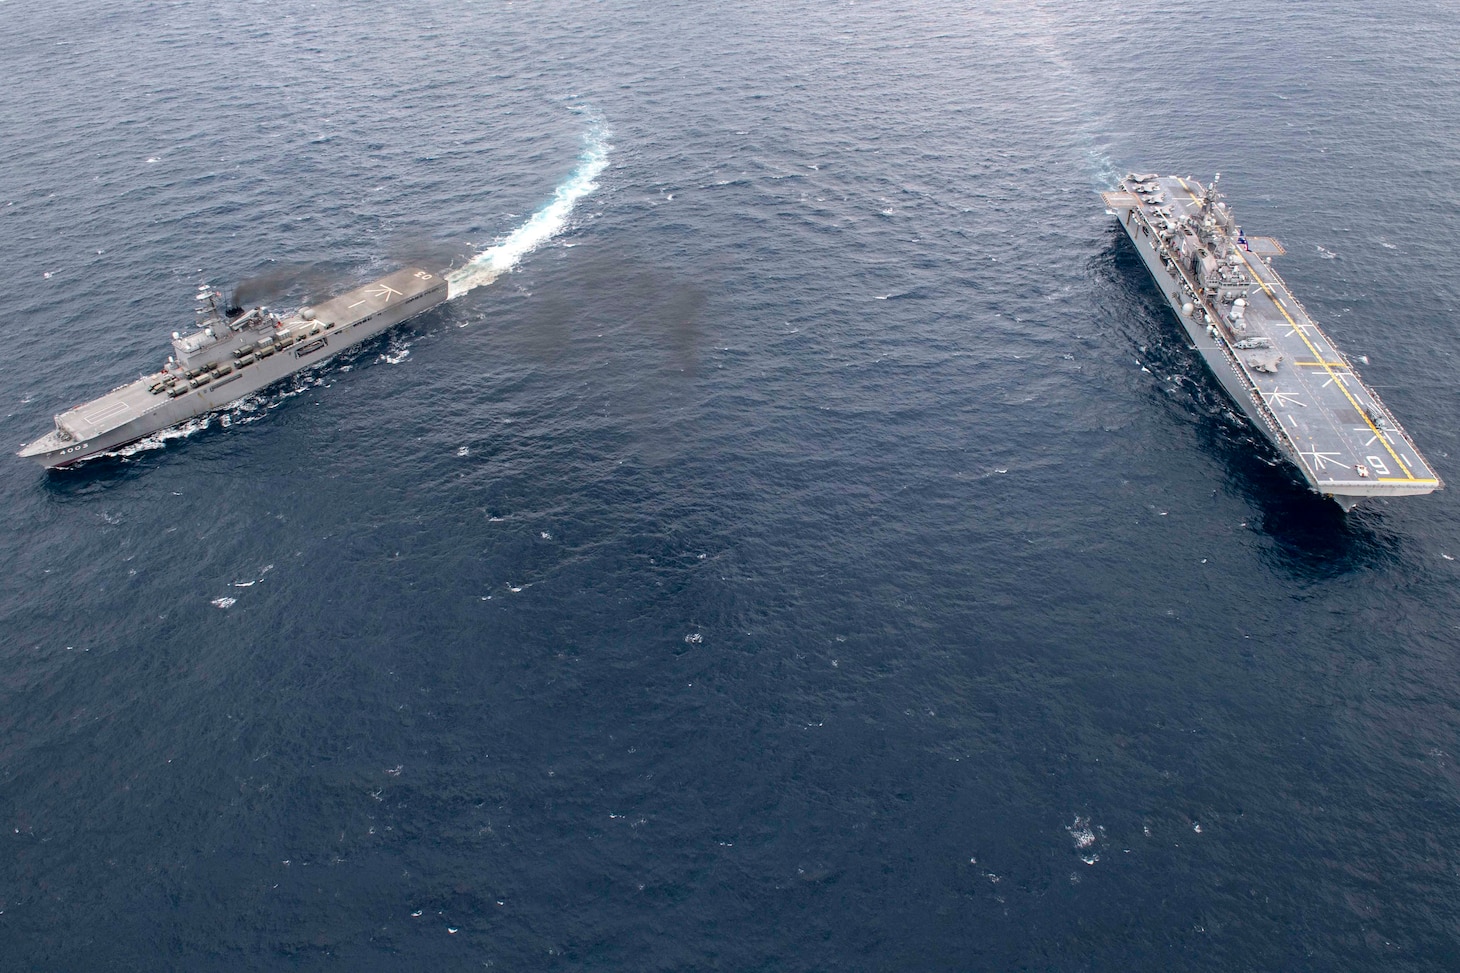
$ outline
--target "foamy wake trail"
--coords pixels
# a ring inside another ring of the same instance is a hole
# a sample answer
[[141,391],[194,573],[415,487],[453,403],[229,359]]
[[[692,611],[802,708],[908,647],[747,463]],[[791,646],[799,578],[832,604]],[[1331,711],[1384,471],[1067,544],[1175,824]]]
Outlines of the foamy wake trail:
[[448,275],[448,300],[460,297],[476,287],[488,284],[517,264],[521,258],[557,234],[566,226],[577,201],[598,189],[596,179],[606,167],[610,147],[607,140],[611,133],[603,126],[596,126],[585,135],[587,145],[577,168],[555,191],[553,199],[539,210],[526,222],[493,246],[477,254],[469,263]]

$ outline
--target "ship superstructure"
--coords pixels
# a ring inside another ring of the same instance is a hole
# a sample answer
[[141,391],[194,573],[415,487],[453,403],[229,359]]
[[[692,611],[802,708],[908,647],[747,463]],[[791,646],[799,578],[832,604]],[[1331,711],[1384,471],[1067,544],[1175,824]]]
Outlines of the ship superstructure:
[[1191,178],[1131,173],[1116,190],[1102,193],[1107,209],[1118,218],[1183,329],[1230,397],[1255,425],[1292,462],[1312,489],[1335,500],[1346,512],[1363,498],[1426,494],[1443,485],[1403,428],[1295,297],[1270,264],[1284,249],[1270,237],[1245,237],[1217,187],[1219,176],[1206,186]]
[[173,353],[159,370],[56,416],[54,429],[18,452],[48,468],[68,465],[104,453],[223,406],[334,355],[448,299],[446,277],[410,267],[283,318],[262,307],[246,310],[220,308],[220,296],[204,288],[200,293],[198,327],[188,333],[172,332]]

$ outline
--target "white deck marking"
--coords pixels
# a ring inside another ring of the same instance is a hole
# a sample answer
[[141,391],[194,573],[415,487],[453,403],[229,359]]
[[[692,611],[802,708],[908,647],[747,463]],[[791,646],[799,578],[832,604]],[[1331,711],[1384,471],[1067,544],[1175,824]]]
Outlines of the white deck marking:
[[1316,450],[1316,445],[1311,450],[1299,452],[1304,458],[1311,457],[1318,470],[1326,469],[1327,465],[1331,463],[1336,466],[1346,466],[1338,461],[1341,454],[1337,452]]
[[89,414],[83,415],[82,419],[89,423],[96,424],[120,414],[129,410],[129,405],[124,402],[119,402],[108,407]]
[[1366,431],[1371,431],[1374,433],[1363,445],[1370,446],[1381,439],[1387,443],[1393,443],[1383,432],[1376,428],[1371,430],[1370,427],[1351,427],[1353,432],[1362,433]]
[[1260,393],[1269,407],[1277,406],[1284,407],[1295,404],[1307,408],[1306,404],[1297,398],[1297,393],[1274,390],[1270,392],[1264,391]]

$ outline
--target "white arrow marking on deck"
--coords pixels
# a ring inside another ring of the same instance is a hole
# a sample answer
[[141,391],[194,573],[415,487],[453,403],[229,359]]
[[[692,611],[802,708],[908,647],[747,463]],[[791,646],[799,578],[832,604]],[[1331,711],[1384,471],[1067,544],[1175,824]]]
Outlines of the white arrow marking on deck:
[[1382,438],[1387,443],[1392,443],[1392,441],[1380,431],[1376,429],[1370,430],[1370,427],[1352,427],[1354,431],[1361,433],[1365,431],[1372,431],[1375,433],[1366,441],[1365,446],[1371,445]]
[[1337,466],[1344,465],[1337,462],[1338,458],[1341,454],[1336,452],[1325,452],[1316,450],[1316,446],[1309,451],[1300,452],[1300,456],[1311,457],[1317,469],[1325,469],[1327,464],[1330,462]]
[[[370,294],[370,297],[376,298],[387,299],[392,296],[401,296],[402,292],[394,289],[387,285],[379,284],[379,290]],[[365,299],[348,306],[349,309],[353,309],[367,303]]]
[[1275,390],[1270,392],[1261,392],[1268,407],[1276,406],[1285,407],[1291,404],[1307,407],[1305,403],[1298,399],[1296,393]]

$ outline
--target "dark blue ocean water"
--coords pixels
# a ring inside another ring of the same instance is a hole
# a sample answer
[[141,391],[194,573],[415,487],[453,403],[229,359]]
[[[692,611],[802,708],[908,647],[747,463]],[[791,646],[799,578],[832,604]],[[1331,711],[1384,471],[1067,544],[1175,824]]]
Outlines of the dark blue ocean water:
[[1096,192],[1129,168],[1222,176],[1244,228],[1285,241],[1281,272],[1447,477],[1457,482],[1460,10],[1436,3],[988,3],[24,2],[0,2],[1,429],[12,449],[45,431],[52,414],[156,367],[197,286],[270,276],[268,300],[292,307],[406,264],[459,265],[530,222],[598,149],[608,163],[556,233],[495,281],[301,378],[160,444],[59,474],[0,460],[0,968],[7,970],[1444,970],[1460,965],[1460,494],[1367,504],[1348,517],[1305,490],[1233,411],[1179,334]]

